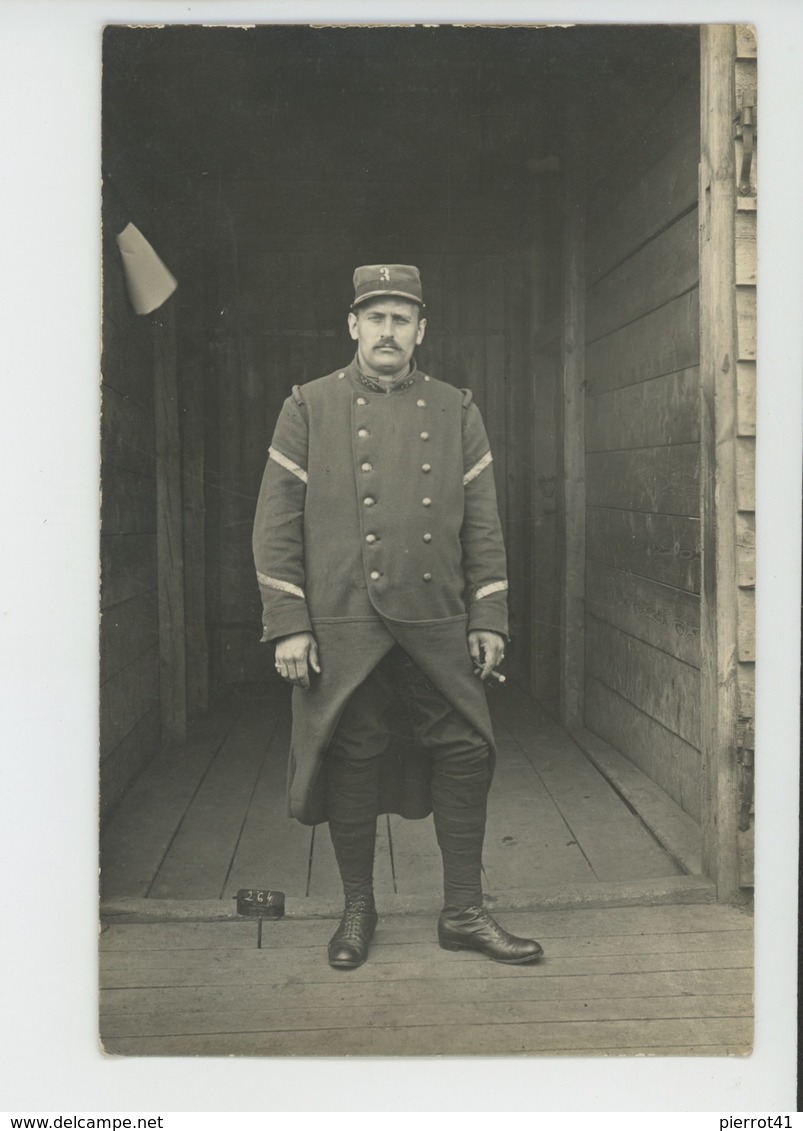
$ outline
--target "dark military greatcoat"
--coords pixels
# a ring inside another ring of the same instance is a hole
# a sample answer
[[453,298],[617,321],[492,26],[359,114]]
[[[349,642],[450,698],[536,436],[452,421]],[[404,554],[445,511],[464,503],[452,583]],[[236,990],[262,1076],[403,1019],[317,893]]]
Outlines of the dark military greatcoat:
[[[311,675],[311,690],[294,688],[288,811],[306,824],[326,819],[320,769],[326,749],[348,698],[395,643],[400,645],[493,750],[493,739],[483,685],[475,676],[467,645],[467,632],[477,628],[507,634],[506,568],[489,445],[481,416],[470,395],[412,368],[410,375],[388,387],[362,375],[355,360],[350,366],[293,390],[283,407],[275,429],[256,512],[253,543],[257,575],[263,602],[264,641],[311,630],[318,641],[322,673]],[[386,759],[381,807],[410,817],[429,813],[428,762],[425,753],[391,743]]]

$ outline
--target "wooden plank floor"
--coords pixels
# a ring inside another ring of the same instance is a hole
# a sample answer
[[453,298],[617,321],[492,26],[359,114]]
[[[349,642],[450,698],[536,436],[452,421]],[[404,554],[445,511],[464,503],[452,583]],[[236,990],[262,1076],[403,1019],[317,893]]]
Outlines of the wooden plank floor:
[[332,921],[290,918],[265,924],[262,949],[256,948],[256,925],[248,920],[207,923],[117,923],[105,927],[101,936],[101,1036],[107,1052],[130,1056],[431,1055],[745,1055],[752,1044],[752,924],[746,911],[717,904],[507,913],[503,922],[512,930],[540,938],[546,958],[530,967],[505,967],[468,952],[445,952],[436,945],[434,915],[392,915],[381,918],[368,963],[353,972],[331,970],[324,955]]
[[[242,887],[279,887],[289,904],[339,898],[340,889],[327,828],[308,829],[285,817],[285,779],[289,731],[289,703],[282,687],[272,698],[239,698],[197,726],[181,754],[155,761],[130,791],[107,829],[102,842],[102,897],[105,902],[128,899],[227,901]],[[558,726],[511,684],[490,694],[499,754],[496,776],[490,797],[484,859],[486,893],[493,899],[531,892],[556,893],[574,886],[599,886],[677,878],[681,870],[578,747]],[[380,903],[387,911],[412,900],[436,906],[441,892],[440,860],[431,819],[411,822],[392,817],[379,822],[376,883]]]

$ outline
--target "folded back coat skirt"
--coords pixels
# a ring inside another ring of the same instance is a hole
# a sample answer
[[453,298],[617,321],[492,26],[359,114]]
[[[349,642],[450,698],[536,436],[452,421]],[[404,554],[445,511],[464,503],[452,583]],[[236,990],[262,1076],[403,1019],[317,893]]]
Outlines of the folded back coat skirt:
[[[292,696],[293,719],[288,769],[287,802],[289,815],[310,826],[328,820],[324,776],[321,772],[329,745],[341,715],[351,696],[395,645],[400,646],[444,697],[490,747],[492,772],[496,752],[484,685],[475,673],[467,642],[467,616],[461,616],[430,623],[407,624],[377,618],[358,621],[313,623],[322,670],[319,676],[312,672],[310,691],[295,687]],[[431,757],[428,751],[394,728],[382,758],[380,778],[380,812],[392,812],[411,819],[425,818],[431,811]]]

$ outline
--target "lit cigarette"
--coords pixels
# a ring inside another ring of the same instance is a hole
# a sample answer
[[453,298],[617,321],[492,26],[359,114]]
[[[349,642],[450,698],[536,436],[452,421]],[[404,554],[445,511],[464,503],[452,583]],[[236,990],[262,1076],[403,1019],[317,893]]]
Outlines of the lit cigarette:
[[[489,674],[489,678],[499,683],[506,683],[506,676],[492,669]],[[475,667],[475,674],[481,674],[482,668],[480,667]]]

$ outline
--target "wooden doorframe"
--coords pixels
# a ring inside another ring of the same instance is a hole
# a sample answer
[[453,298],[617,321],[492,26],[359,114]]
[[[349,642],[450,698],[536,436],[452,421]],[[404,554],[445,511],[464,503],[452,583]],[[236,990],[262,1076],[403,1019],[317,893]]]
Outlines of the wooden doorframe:
[[738,806],[737,723],[738,706],[737,575],[736,519],[737,355],[735,239],[736,181],[734,136],[736,31],[733,25],[710,25],[701,27],[701,155],[699,196],[700,218],[700,391],[702,584],[701,591],[701,723],[703,871],[716,883],[719,900],[734,900],[739,892],[737,837]]
[[[701,594],[701,690],[702,871],[716,883],[719,900],[732,901],[739,897],[738,836],[738,710],[737,403],[738,324],[736,306],[736,154],[734,131],[737,28],[727,24],[701,28],[701,152],[699,189],[701,518],[700,535],[703,564]],[[564,189],[565,203],[562,348],[561,353],[562,405],[561,546],[562,550],[560,688],[561,721],[571,731],[584,725],[585,553],[585,348],[585,234],[583,117],[579,107],[568,107]]]

